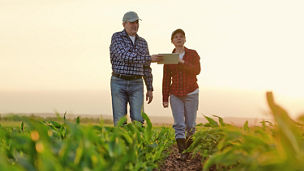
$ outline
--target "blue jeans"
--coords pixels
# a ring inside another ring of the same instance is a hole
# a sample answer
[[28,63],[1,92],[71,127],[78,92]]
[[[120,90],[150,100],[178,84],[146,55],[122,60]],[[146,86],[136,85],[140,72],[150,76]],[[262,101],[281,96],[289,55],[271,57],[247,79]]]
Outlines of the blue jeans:
[[135,120],[143,123],[143,119],[141,113],[143,109],[143,102],[144,98],[143,93],[143,81],[142,79],[130,80],[126,80],[113,76],[111,78],[111,89],[112,103],[113,117],[114,125],[116,125],[119,120],[123,117],[127,115],[127,105],[129,102],[130,108],[130,117],[133,122]]
[[199,94],[197,93],[198,94],[193,94],[180,97],[172,95],[170,95],[170,104],[174,119],[174,123],[173,127],[175,130],[175,137],[176,139],[181,138],[186,138],[185,133],[186,131],[187,135],[187,136],[191,136],[194,134],[195,130],[196,123],[196,119],[198,107],[198,98]]

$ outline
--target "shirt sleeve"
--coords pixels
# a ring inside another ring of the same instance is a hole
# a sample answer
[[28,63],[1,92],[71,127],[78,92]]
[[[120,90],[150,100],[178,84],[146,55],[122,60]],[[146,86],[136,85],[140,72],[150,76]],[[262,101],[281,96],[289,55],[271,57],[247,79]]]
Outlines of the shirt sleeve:
[[153,91],[153,87],[152,83],[153,81],[152,70],[150,66],[151,65],[144,65],[144,79],[147,89],[147,91]]
[[171,76],[172,76],[170,71],[169,70],[168,65],[164,64],[163,71],[163,77],[162,88],[163,102],[167,102],[169,101],[169,97],[171,82]]
[[[143,67],[144,73],[144,78],[143,76],[147,89],[147,91],[153,91],[153,84],[152,86],[153,81],[152,68],[150,66],[150,62],[149,64],[145,64]],[[151,56],[149,54],[148,45],[146,50],[147,55]]]
[[188,61],[185,61],[184,64],[179,64],[183,66],[182,67],[186,72],[191,73],[197,75],[199,74],[201,70],[200,61],[200,57],[196,51],[192,51],[194,52],[192,54],[191,52],[192,60]]
[[113,34],[111,41],[110,49],[111,57],[115,57],[118,58],[125,63],[142,64],[150,64],[151,62],[151,56],[149,55],[143,55],[139,53],[138,52],[138,51],[133,49],[127,48],[121,37],[117,34]]

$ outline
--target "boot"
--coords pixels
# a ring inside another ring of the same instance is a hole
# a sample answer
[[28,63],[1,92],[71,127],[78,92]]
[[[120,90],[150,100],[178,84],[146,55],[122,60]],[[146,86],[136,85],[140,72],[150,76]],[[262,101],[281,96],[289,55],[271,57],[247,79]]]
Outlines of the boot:
[[[192,136],[187,136],[185,142],[185,150],[188,149],[193,142]],[[191,156],[189,152],[185,152],[187,153],[184,153],[187,158],[191,157]]]
[[190,146],[193,142],[192,136],[190,136],[186,138],[186,144],[185,149],[189,148]]
[[186,143],[185,145],[186,139],[184,138],[178,138],[176,139],[178,148],[180,155],[180,160],[186,160],[187,157],[186,154],[183,153],[185,149],[186,145]]

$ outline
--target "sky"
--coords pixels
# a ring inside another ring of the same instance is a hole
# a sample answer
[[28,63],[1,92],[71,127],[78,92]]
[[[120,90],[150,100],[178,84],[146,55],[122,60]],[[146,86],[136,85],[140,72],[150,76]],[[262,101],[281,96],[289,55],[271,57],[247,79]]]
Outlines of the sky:
[[[19,112],[64,112],[94,114],[111,114],[110,78],[111,68],[109,53],[110,40],[113,33],[122,30],[122,15],[128,11],[136,11],[141,19],[138,34],[147,40],[151,54],[172,52],[173,46],[170,41],[171,32],[178,28],[182,28],[186,33],[186,47],[196,50],[201,58],[202,71],[198,77],[198,83],[200,87],[200,99],[199,114],[216,114],[221,116],[248,117],[265,117],[268,110],[265,98],[265,91],[273,91],[277,101],[289,111],[292,116],[297,116],[304,112],[304,80],[302,79],[304,71],[304,50],[304,25],[302,21],[304,16],[304,2],[300,0],[214,0],[210,1],[202,0],[190,0],[186,1],[172,0],[114,0],[110,1],[96,0],[0,0],[0,109],[0,113]],[[161,101],[162,65],[152,64],[154,79],[154,99],[152,104],[145,106],[145,111],[151,115],[171,115],[170,109],[162,109]]]

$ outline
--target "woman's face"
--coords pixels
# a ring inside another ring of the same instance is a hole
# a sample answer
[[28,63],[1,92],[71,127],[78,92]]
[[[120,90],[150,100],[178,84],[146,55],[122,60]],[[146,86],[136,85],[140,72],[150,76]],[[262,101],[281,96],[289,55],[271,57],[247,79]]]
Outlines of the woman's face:
[[172,43],[173,43],[175,47],[183,47],[185,42],[186,42],[185,36],[181,33],[177,33],[173,36]]

